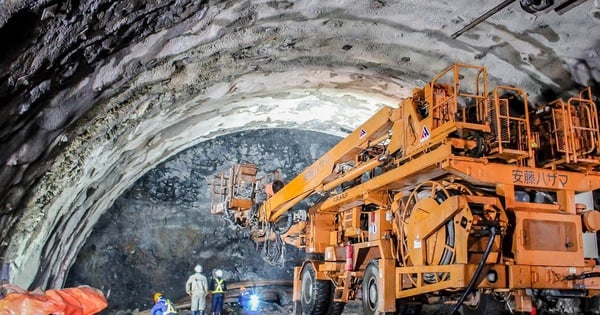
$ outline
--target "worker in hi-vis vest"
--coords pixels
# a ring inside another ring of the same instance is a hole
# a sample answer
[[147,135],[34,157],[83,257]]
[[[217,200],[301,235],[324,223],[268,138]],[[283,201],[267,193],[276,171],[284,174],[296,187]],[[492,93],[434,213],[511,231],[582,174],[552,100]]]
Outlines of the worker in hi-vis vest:
[[211,305],[212,315],[221,315],[223,308],[224,294],[227,290],[225,281],[223,278],[223,270],[218,269],[214,272],[214,276],[211,280],[210,284],[210,288],[212,295],[212,301]]
[[207,278],[201,273],[203,269],[201,265],[196,265],[194,269],[195,273],[190,276],[187,281],[185,287],[186,292],[191,298],[191,315],[205,315],[206,297],[208,293],[208,285]]
[[162,293],[158,292],[154,294],[153,299],[155,304],[154,305],[151,311],[151,315],[173,315],[177,314],[177,311],[176,311],[174,306],[170,300],[165,297]]

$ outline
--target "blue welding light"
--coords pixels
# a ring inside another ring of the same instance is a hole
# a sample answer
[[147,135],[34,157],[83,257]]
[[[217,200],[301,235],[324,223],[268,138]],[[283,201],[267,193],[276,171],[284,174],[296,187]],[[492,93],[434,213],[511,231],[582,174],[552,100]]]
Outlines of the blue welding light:
[[259,296],[255,294],[252,294],[250,297],[249,307],[251,311],[256,311],[258,310],[260,299],[259,301]]

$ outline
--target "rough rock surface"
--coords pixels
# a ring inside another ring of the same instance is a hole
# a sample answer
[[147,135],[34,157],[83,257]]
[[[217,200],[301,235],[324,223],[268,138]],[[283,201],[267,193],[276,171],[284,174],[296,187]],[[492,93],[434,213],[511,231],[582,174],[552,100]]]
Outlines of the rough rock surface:
[[162,292],[173,298],[185,296],[184,284],[196,263],[202,264],[206,275],[210,275],[212,270],[219,268],[223,270],[228,281],[276,280],[292,280],[294,266],[300,264],[305,253],[290,246],[286,247],[285,261],[274,266],[266,263],[261,257],[262,244],[256,244],[249,239],[247,229],[236,229],[221,216],[210,214],[211,188],[209,184],[216,173],[227,170],[233,163],[252,163],[260,166],[261,174],[278,169],[283,180],[291,179],[335,144],[340,138],[324,134],[285,129],[270,129],[240,132],[224,136],[199,144],[172,157],[147,173],[120,197],[98,222],[76,260],[67,279],[67,285],[88,284],[110,293],[108,310],[123,309],[146,309],[151,307],[152,292]]

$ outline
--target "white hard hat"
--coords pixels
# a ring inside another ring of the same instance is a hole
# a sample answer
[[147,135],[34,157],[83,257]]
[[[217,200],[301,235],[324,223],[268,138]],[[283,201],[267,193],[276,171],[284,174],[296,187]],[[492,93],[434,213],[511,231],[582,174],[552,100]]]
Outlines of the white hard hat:
[[202,270],[203,270],[201,265],[197,264],[199,265],[197,265],[194,267],[194,271],[198,273],[202,272]]
[[223,271],[219,269],[218,268],[215,272],[216,277],[222,277],[223,275]]

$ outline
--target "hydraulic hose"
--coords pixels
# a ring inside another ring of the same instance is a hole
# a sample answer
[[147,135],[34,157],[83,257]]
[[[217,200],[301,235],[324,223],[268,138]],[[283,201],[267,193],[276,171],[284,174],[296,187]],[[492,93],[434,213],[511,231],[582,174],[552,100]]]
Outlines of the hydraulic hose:
[[471,291],[475,285],[481,273],[489,255],[491,251],[497,231],[496,230],[496,226],[490,226],[490,232],[489,239],[484,252],[482,258],[476,268],[475,272],[466,289],[458,301],[448,314],[448,315],[452,315],[456,313],[464,301],[466,297]]
[[569,275],[565,277],[565,280],[580,280],[588,278],[596,277],[600,277],[600,272],[586,272],[588,273],[583,273],[579,275]]

